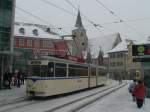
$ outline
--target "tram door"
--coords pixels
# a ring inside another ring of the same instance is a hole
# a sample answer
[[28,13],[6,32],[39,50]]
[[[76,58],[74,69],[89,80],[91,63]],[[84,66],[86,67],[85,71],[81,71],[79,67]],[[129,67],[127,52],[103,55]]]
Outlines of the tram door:
[[48,76],[50,77],[54,77],[54,62],[49,62],[48,65]]

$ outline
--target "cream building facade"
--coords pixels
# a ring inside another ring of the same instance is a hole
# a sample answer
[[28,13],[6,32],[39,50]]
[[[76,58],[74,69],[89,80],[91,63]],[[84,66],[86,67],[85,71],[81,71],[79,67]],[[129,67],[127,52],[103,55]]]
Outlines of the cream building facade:
[[120,78],[125,79],[133,79],[134,76],[137,70],[141,70],[141,63],[139,62],[133,62],[132,50],[132,46],[133,42],[131,41],[125,40],[127,41],[123,41],[120,43],[113,49],[108,52],[109,58],[109,74],[111,78],[118,79]]

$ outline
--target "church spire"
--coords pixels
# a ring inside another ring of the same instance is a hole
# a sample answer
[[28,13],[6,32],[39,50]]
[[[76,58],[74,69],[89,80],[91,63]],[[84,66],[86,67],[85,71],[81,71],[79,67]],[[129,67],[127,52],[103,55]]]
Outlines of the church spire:
[[81,18],[79,9],[78,12],[78,13],[76,22],[75,27],[83,27]]

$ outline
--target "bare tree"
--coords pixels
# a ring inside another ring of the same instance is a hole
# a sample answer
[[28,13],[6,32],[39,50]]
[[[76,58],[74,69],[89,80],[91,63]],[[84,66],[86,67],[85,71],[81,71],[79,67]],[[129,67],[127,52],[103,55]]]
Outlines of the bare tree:
[[98,58],[98,65],[103,65],[104,63],[103,56],[104,54],[102,50],[101,45],[100,48]]
[[87,54],[86,61],[88,63],[92,63],[92,58],[91,51],[90,48]]

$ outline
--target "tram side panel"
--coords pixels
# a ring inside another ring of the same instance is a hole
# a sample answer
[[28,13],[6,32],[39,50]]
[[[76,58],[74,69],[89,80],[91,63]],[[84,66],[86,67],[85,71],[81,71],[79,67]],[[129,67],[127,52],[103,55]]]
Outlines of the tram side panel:
[[106,84],[107,79],[107,75],[105,69],[99,68],[97,70],[97,85],[102,85]]
[[27,95],[30,96],[49,96],[61,94],[66,93],[72,92],[87,88],[88,82],[88,78],[72,77],[73,78],[69,77],[68,78],[62,77],[58,77],[60,78],[49,78],[41,79],[43,78],[36,80],[38,79],[33,78],[29,79],[27,79],[27,88],[26,86],[27,91]]
[[68,78],[62,77],[64,78],[56,78],[52,80],[47,80],[45,83],[45,87],[44,87],[46,95],[45,93],[45,97],[46,96],[56,95],[66,93],[72,92],[82,89],[87,88],[87,79],[81,79],[78,77],[71,77],[73,78],[69,77]]
[[96,68],[92,67],[90,69],[90,75],[89,73],[90,77],[90,87],[94,87],[97,86],[97,81],[96,72]]
[[[41,71],[46,71],[46,65],[44,70],[40,70],[38,73],[39,73],[38,76],[32,76],[31,77],[27,79],[27,94],[30,96],[48,96],[61,94],[75,91],[88,88],[88,67],[84,66],[75,65],[71,65],[67,67],[67,65],[63,63],[49,63],[48,72],[48,76],[46,72],[43,73],[43,72]],[[35,68],[35,67],[31,67],[34,69],[32,74],[34,73],[36,75],[37,75],[37,72],[35,73],[33,72],[36,71],[40,69],[37,69],[37,67],[35,71]],[[41,64],[40,67],[38,65],[38,68],[42,68],[43,68]],[[41,73],[42,73],[44,74],[42,76]],[[54,65],[54,66],[51,65],[55,64]]]

